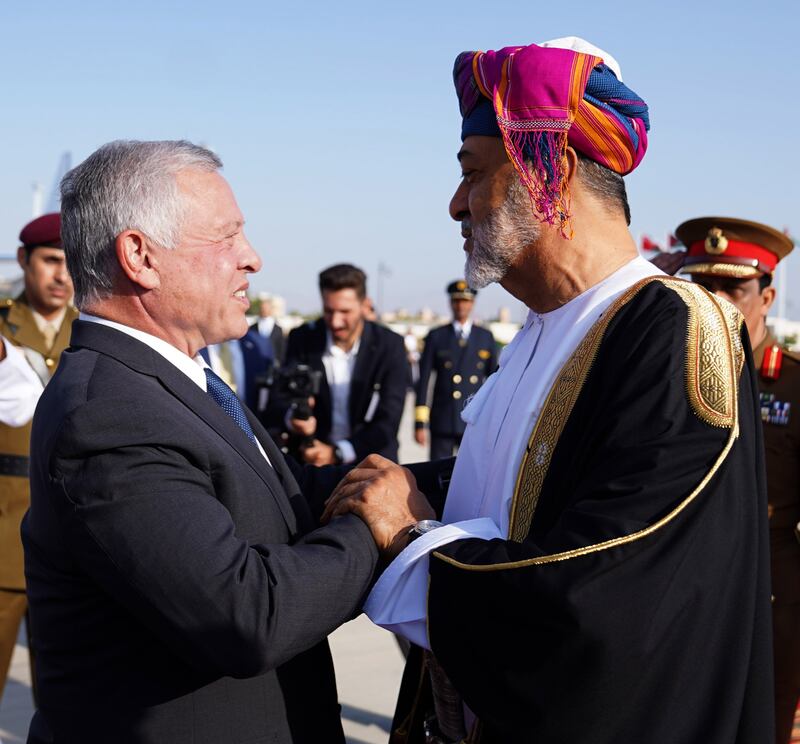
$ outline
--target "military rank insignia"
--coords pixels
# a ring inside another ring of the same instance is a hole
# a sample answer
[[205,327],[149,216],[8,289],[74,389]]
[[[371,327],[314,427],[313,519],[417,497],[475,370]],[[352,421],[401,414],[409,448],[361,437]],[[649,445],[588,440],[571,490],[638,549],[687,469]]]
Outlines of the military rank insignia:
[[780,425],[789,425],[791,405],[789,402],[783,402],[776,399],[774,394],[764,393],[760,393],[760,400],[762,422]]
[[773,380],[777,380],[780,376],[783,358],[783,353],[781,347],[777,345],[772,345],[765,350],[762,364],[760,372],[763,378]]

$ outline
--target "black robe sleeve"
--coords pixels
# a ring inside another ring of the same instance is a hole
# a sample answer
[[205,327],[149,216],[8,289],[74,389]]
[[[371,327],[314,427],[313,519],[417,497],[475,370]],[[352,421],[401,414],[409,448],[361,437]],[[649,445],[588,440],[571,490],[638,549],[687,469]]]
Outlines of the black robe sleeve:
[[733,351],[737,338],[698,332],[703,314],[659,281],[648,285],[613,317],[556,445],[529,529],[522,541],[469,539],[449,544],[432,555],[430,563],[429,636],[435,656],[484,727],[481,742],[589,742],[596,744],[688,742],[754,744],[771,740],[769,592],[766,570],[766,503],[760,435],[749,352],[738,382],[738,423],[728,427],[703,421],[691,399],[688,350],[693,343],[708,365]]

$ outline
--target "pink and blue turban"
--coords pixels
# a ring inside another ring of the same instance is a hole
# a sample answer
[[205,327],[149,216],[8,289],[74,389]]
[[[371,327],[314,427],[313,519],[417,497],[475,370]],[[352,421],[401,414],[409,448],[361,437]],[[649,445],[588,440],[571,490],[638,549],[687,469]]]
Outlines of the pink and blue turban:
[[[602,57],[569,49],[531,45],[484,52],[463,52],[456,59],[453,74],[462,117],[462,139],[475,134],[502,137],[506,151],[543,222],[559,226],[564,235],[569,227],[569,194],[565,177],[566,149],[568,144],[589,158],[622,175],[629,173],[641,162],[647,147],[648,106],[624,84]],[[597,49],[578,39],[585,48]],[[525,166],[526,159],[532,163],[532,170]]]

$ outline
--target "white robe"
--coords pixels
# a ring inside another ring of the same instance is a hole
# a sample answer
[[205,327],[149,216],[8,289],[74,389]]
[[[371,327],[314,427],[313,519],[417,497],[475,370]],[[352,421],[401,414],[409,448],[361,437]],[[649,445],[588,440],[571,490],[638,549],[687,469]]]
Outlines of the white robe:
[[467,538],[507,538],[511,504],[518,472],[529,437],[558,373],[591,327],[614,300],[640,279],[664,273],[643,258],[637,257],[608,277],[558,309],[542,314],[530,312],[524,325],[500,356],[498,371],[490,377],[466,405],[462,417],[467,424],[449,488],[443,519],[445,526],[427,533],[414,541],[392,562],[374,586],[363,609],[373,622],[394,632],[428,649],[427,623],[428,554],[451,541]]

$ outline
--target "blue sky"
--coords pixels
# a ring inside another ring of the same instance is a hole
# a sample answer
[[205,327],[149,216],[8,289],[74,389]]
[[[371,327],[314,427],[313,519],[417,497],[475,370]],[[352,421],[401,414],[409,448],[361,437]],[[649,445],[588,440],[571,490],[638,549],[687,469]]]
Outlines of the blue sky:
[[[13,250],[20,227],[30,218],[32,182],[39,181],[49,191],[62,152],[70,150],[76,163],[108,139],[187,139],[207,144],[218,152],[247,220],[248,236],[265,261],[250,286],[283,294],[291,308],[316,309],[316,273],[326,265],[347,260],[362,266],[374,280],[381,260],[393,270],[384,283],[384,308],[445,307],[444,286],[462,271],[463,257],[458,227],[447,215],[447,203],[458,181],[459,118],[451,80],[452,61],[461,50],[496,48],[573,34],[585,37],[617,57],[626,82],[649,103],[651,115],[650,149],[640,168],[627,178],[635,233],[661,239],[682,220],[703,214],[722,214],[755,219],[800,233],[796,124],[800,114],[795,47],[800,11],[796,2],[487,2],[300,2],[292,4],[264,2],[54,2],[0,3],[0,100],[3,114],[0,189],[0,254]],[[479,312],[490,316],[501,303],[520,310],[498,286],[479,296]],[[800,257],[787,288],[800,288]],[[800,319],[800,298],[789,302],[790,313]]]

